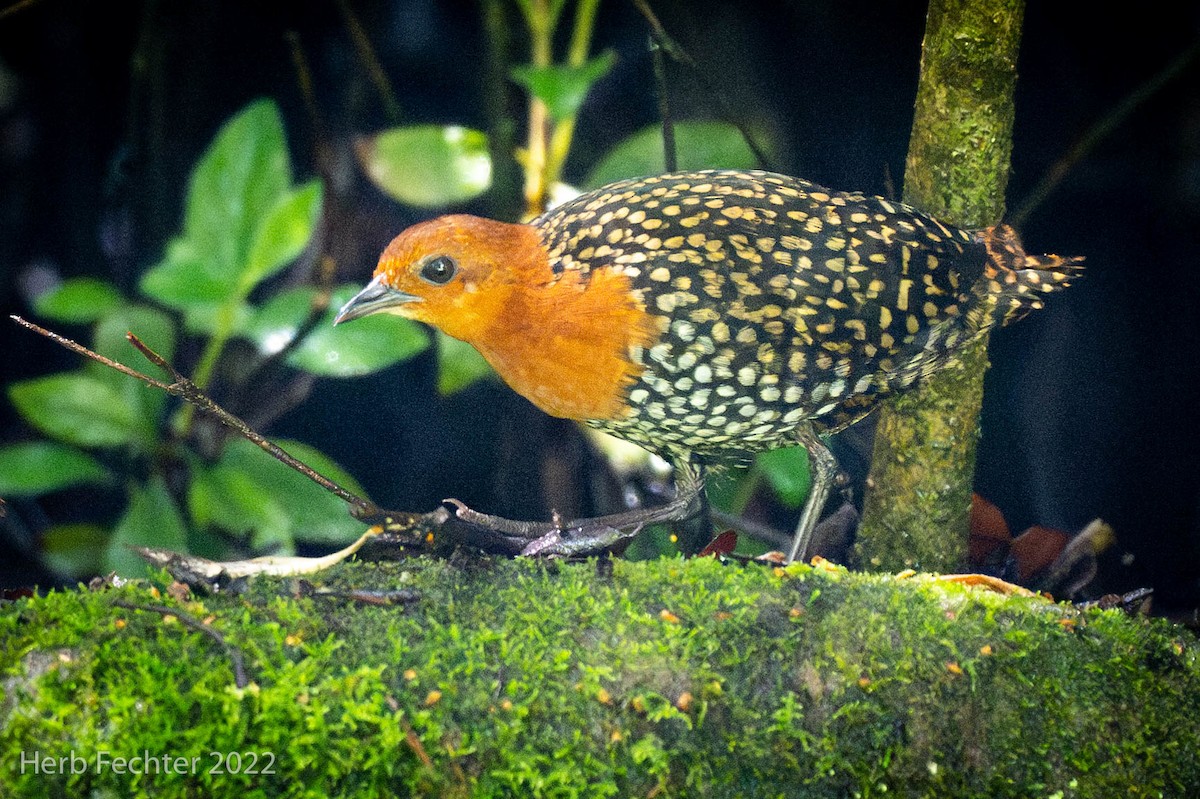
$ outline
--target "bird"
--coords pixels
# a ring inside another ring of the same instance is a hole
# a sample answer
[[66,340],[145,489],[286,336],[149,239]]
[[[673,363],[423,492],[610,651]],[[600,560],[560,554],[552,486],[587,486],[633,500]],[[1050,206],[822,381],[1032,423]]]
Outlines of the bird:
[[914,388],[990,328],[1019,319],[1082,273],[1082,258],[1025,254],[1015,230],[1004,224],[968,231],[884,197],[831,190],[803,179],[761,170],[698,170],[620,180],[568,200],[523,224],[452,213],[415,224],[396,236],[383,252],[370,282],[338,311],[335,325],[382,311],[423,322],[474,346],[512,389],[552,416],[576,420],[660,454],[677,468],[678,490],[700,491],[697,462],[746,459],[759,451],[801,444],[808,452],[813,482],[786,559],[801,558],[837,475],[837,463],[823,439],[868,415],[887,396]]

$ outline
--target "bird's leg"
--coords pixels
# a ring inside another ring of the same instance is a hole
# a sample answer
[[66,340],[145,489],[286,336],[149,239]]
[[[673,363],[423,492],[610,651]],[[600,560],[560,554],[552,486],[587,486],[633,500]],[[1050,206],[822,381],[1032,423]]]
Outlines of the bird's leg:
[[811,484],[810,491],[795,531],[792,543],[787,556],[787,562],[803,559],[814,529],[831,491],[838,470],[837,461],[826,445],[820,439],[810,425],[805,425],[798,429],[796,439],[807,450],[810,464]]
[[[681,552],[686,555],[694,555],[703,549],[713,538],[713,524],[712,511],[706,491],[702,490],[698,493],[698,507],[696,513],[687,519],[686,523],[680,526],[678,533],[678,545]],[[688,467],[694,470],[698,482],[702,484],[706,481],[707,470],[703,461],[696,455],[692,455]],[[682,475],[684,466],[676,466],[677,474]],[[677,482],[682,478],[677,476]]]
[[455,500],[446,500],[456,507],[455,518],[475,528],[481,528],[491,534],[489,541],[502,544],[501,548],[512,554],[547,556],[564,556],[598,554],[635,535],[648,524],[679,520],[687,517],[703,489],[703,482],[699,469],[682,459],[677,465],[675,497],[663,505],[632,510],[600,517],[563,522],[560,518],[550,522],[515,521],[478,512]]

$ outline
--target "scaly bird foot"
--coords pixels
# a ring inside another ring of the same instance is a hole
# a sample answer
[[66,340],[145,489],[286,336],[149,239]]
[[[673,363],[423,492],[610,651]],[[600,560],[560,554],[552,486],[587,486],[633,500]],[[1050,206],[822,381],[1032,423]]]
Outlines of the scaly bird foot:
[[444,500],[455,508],[455,517],[466,529],[456,534],[463,542],[514,555],[549,557],[589,556],[606,552],[637,535],[645,526],[656,523],[680,521],[688,517],[703,488],[698,472],[690,468],[680,468],[675,496],[665,504],[649,508],[641,508],[599,517],[565,521],[556,514],[551,522],[516,521],[475,511],[456,499]]

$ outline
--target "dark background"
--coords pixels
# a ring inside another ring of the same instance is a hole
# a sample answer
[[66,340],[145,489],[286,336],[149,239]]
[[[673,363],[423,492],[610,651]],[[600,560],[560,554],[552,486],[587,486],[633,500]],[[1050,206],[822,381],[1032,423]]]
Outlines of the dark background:
[[[1194,4],[1100,12],[1093,2],[1030,3],[1021,51],[1009,209],[1020,209],[1041,179],[1100,124],[1118,122],[1019,223],[1028,251],[1086,255],[1088,277],[1018,325],[993,334],[976,489],[999,505],[1015,532],[1037,522],[1074,532],[1096,516],[1113,523],[1120,543],[1101,580],[1108,591],[1153,585],[1161,610],[1188,612],[1200,596],[1200,442],[1193,390],[1200,375],[1200,73],[1194,58],[1160,86],[1149,83],[1200,40],[1200,10]],[[26,313],[38,274],[103,275],[129,291],[178,226],[188,172],[221,123],[254,97],[272,96],[283,108],[298,173],[330,175],[344,210],[325,233],[344,280],[365,280],[382,245],[418,216],[375,192],[353,168],[349,139],[388,125],[387,115],[358,58],[337,2],[96,2],[41,0],[0,16],[0,302],[4,314]],[[769,134],[780,169],[837,188],[895,195],[903,172],[924,20],[922,2],[661,2],[653,3],[667,25],[747,122]],[[435,396],[431,354],[367,379],[319,382],[306,403],[267,431],[303,438],[336,457],[383,505],[419,509],[453,494],[485,510],[544,518],[548,505],[570,505],[574,470],[557,468],[585,451],[569,424],[547,419],[503,387],[482,384],[446,401]],[[399,102],[402,121],[487,125],[487,50],[477,3],[397,0],[348,3],[364,26]],[[656,119],[646,26],[630,3],[612,0],[601,7],[595,49],[613,48],[620,60],[585,104],[566,178],[576,180],[619,138]],[[49,581],[28,558],[39,525],[105,509],[106,498],[92,496],[81,509],[54,497],[15,504],[0,533],[0,586]],[[5,322],[0,327],[2,383],[77,366],[74,357]],[[680,116],[711,117],[716,109],[691,75],[673,68],[673,101]],[[323,129],[306,113],[286,34],[296,33],[310,63]],[[28,435],[5,400],[0,410],[0,443]],[[524,58],[522,33],[514,15],[510,41],[514,62]],[[1127,118],[1117,110],[1138,100]]]

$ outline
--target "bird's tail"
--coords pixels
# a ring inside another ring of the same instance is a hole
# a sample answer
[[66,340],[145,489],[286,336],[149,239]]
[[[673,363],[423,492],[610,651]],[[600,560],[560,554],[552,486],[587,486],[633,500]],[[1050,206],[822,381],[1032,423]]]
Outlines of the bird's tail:
[[1040,309],[1044,303],[1042,296],[1066,287],[1083,273],[1083,257],[1065,257],[1051,254],[1034,256],[1026,253],[1014,229],[1007,225],[1002,224],[982,230],[980,235],[990,257],[984,276],[994,283],[993,290],[998,289],[1001,300],[996,312],[999,323],[1004,324],[1019,319],[1032,310]]

